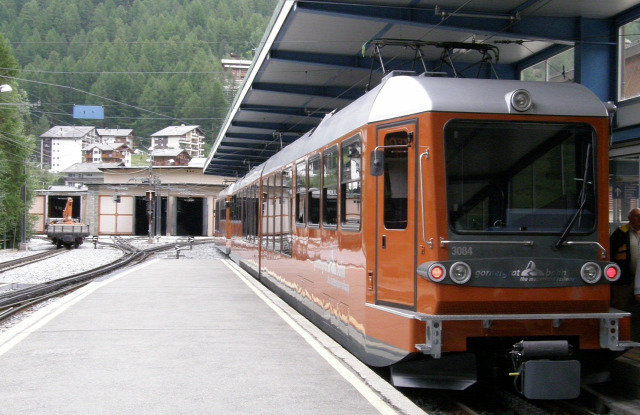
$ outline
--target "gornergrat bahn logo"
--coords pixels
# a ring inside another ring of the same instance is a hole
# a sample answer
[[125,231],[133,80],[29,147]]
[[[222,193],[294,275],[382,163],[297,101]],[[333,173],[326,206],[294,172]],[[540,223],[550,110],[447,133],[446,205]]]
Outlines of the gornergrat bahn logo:
[[517,269],[512,271],[512,277],[519,277],[520,281],[527,282],[534,281],[538,282],[543,281],[553,282],[567,281],[567,269],[551,269],[547,268],[543,270],[538,268],[533,260],[530,260],[525,268],[521,270]]

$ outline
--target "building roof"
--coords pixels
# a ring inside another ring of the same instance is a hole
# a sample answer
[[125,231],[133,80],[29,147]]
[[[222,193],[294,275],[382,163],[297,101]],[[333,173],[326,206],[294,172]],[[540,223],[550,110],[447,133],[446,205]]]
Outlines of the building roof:
[[99,169],[110,168],[114,168],[118,167],[120,163],[77,163],[68,167],[61,172],[64,173],[100,173],[103,171]]
[[222,62],[223,66],[230,67],[249,67],[252,62],[251,60],[231,59],[221,59],[221,64]]
[[133,133],[133,129],[97,129],[97,131],[98,135],[103,136],[127,136],[132,134]]
[[53,192],[66,194],[67,193],[79,193],[86,192],[87,188],[83,186],[78,187],[74,186],[53,185],[55,186],[51,186],[50,185],[46,192],[52,193],[54,193]]
[[111,151],[120,149],[123,147],[129,148],[129,146],[125,143],[92,143],[94,144],[89,144],[83,147],[83,151],[88,151],[97,148],[101,151]]
[[151,137],[177,136],[181,136],[195,129],[200,129],[200,125],[194,125],[188,126],[182,125],[180,126],[170,126],[163,129],[155,133],[151,134]]
[[207,159],[204,157],[194,157],[188,162],[189,167],[202,168],[203,168]]
[[50,129],[39,137],[42,138],[81,138],[85,136],[95,130],[95,127],[89,126],[55,126]]
[[182,153],[184,153],[188,154],[187,150],[181,149],[154,149],[152,153],[153,158],[154,157],[175,157]]

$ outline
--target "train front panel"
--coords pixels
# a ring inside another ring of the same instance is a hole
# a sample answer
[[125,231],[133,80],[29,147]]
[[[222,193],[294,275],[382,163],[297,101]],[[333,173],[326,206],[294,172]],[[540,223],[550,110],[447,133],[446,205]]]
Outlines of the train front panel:
[[[414,330],[415,348],[424,355],[438,360],[451,355],[475,357],[456,364],[462,374],[478,369],[491,359],[515,361],[513,370],[530,398],[573,398],[581,378],[589,369],[583,362],[594,359],[592,352],[611,358],[629,345],[628,314],[609,309],[610,285],[621,275],[618,266],[608,261],[608,226],[607,215],[609,123],[607,118],[474,114],[432,113],[423,115],[417,124],[408,163],[417,175],[416,183],[409,182],[408,191],[415,189],[415,196],[406,198],[415,208],[406,210],[415,220],[413,251],[417,269],[414,319],[424,322],[424,336],[419,328]],[[543,380],[559,371],[567,376],[560,381],[572,385],[566,388],[548,387]],[[407,377],[400,364],[396,372],[399,385],[415,374],[413,367]],[[397,302],[380,306],[411,313],[412,308]],[[558,362],[541,368],[541,362],[550,359]],[[524,377],[526,364],[531,375]],[[442,380],[425,384],[432,387]],[[438,372],[428,365],[426,371]],[[385,240],[377,242],[384,249]]]

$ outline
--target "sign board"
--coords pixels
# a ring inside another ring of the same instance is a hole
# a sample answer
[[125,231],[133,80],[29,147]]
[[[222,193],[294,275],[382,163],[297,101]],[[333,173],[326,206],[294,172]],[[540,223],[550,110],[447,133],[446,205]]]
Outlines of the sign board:
[[639,195],[639,188],[638,184],[634,183],[622,182],[612,183],[612,199],[638,199]]
[[78,105],[74,105],[73,110],[73,119],[104,119],[104,110],[102,106],[92,106]]

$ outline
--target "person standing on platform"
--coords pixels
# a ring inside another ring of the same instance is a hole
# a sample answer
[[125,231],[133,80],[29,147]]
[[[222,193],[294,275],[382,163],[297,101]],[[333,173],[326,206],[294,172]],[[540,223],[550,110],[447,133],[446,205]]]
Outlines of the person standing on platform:
[[619,265],[621,272],[621,277],[611,287],[611,306],[617,309],[627,311],[632,313],[632,339],[637,340],[640,329],[639,325],[640,311],[640,284],[636,284],[636,279],[640,279],[640,275],[637,271],[639,263],[638,259],[640,255],[640,208],[634,208],[629,213],[628,218],[629,222],[616,229],[610,236],[610,246],[611,260]]

